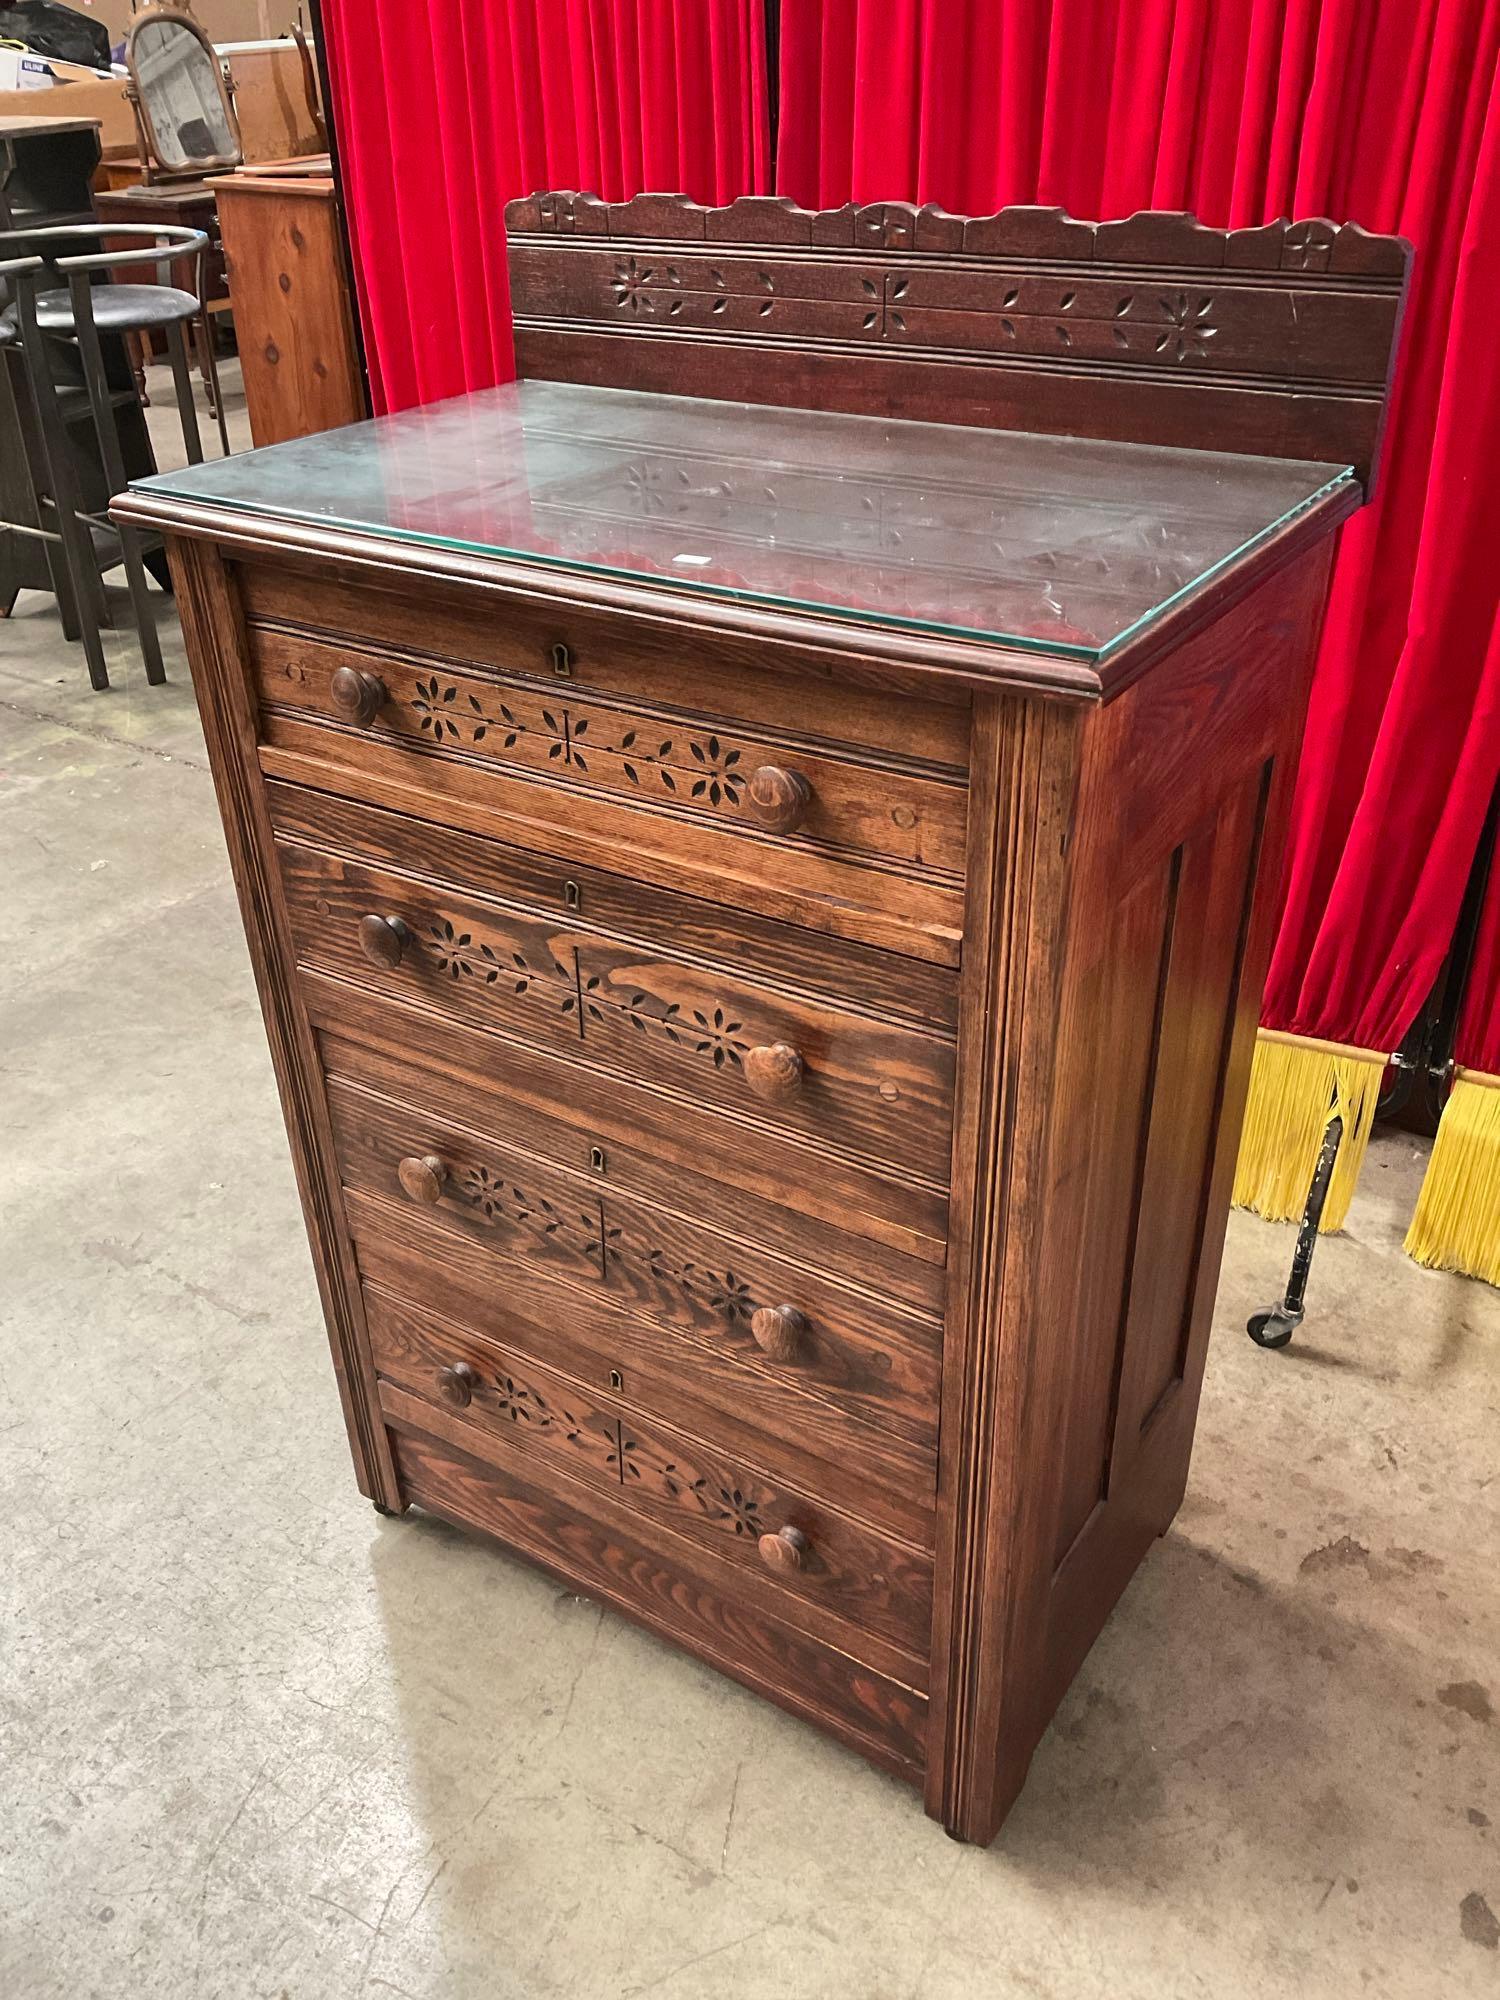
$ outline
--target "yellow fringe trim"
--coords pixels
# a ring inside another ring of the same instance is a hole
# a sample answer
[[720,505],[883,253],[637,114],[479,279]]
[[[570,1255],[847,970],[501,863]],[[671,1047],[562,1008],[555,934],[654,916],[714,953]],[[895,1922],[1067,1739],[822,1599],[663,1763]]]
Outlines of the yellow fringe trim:
[[1365,1154],[1387,1059],[1386,1055],[1262,1030],[1257,1040],[1232,1202],[1271,1220],[1300,1219],[1327,1123],[1335,1106],[1344,1118],[1344,1131],[1321,1222],[1321,1233],[1337,1230],[1344,1223]]
[[1460,1069],[1444,1110],[1405,1245],[1407,1254],[1424,1266],[1470,1275],[1500,1286],[1500,1078]]

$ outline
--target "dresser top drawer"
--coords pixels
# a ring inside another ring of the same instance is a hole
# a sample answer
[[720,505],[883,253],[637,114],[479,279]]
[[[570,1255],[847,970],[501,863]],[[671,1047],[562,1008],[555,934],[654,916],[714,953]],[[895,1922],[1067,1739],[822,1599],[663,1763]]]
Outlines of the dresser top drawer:
[[821,683],[706,661],[621,657],[605,648],[586,679],[565,639],[554,642],[569,672],[547,680],[524,647],[525,667],[515,666],[516,638],[497,626],[476,659],[403,648],[389,636],[340,634],[252,615],[247,639],[259,697],[263,765],[269,774],[376,801],[439,823],[497,833],[516,845],[589,861],[627,852],[632,873],[739,907],[755,908],[947,964],[957,959],[968,798],[966,712],[884,694],[858,696]]
[[662,624],[578,605],[539,608],[534,598],[488,599],[482,612],[437,600],[425,589],[421,598],[245,563],[236,571],[249,631],[324,641],[524,679],[559,694],[616,699],[622,692],[655,706],[707,714],[722,706],[749,727],[814,737],[963,777],[969,762],[969,703],[966,694],[932,695],[858,684],[838,675],[816,650],[761,640],[737,641],[685,632],[681,622]]

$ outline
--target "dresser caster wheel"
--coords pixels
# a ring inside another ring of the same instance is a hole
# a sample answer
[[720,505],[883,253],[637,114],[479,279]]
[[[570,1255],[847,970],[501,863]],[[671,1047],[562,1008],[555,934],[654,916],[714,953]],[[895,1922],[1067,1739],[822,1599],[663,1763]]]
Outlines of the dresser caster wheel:
[[1267,1349],[1281,1349],[1289,1343],[1302,1316],[1300,1312],[1292,1317],[1281,1306],[1252,1316],[1247,1323],[1247,1333],[1258,1346]]

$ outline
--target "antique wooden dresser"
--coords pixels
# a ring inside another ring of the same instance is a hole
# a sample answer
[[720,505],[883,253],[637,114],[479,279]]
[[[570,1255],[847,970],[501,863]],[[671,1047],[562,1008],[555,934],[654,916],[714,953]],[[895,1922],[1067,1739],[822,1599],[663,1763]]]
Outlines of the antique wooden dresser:
[[1042,209],[971,219],[895,205],[813,214],[767,198],[708,212],[680,198],[542,195],[507,210],[520,384],[144,483],[117,510],[165,533],[317,1263],[359,1485],[387,1513],[415,1505],[488,1533],[911,1780],[954,1835],[992,1838],[1061,1693],[1184,1489],[1300,730],[1337,527],[1364,499],[1376,455],[1410,254],[1405,243],[1318,221],[1223,233],[1170,214],[1090,226]]

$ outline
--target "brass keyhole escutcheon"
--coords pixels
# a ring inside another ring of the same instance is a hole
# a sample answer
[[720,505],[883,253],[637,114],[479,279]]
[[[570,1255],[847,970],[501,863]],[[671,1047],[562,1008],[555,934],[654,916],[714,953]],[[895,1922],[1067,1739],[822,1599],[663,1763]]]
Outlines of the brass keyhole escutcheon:
[[609,1372],[609,1387],[614,1390],[623,1390],[624,1385],[622,1372],[612,1368]]
[[589,1159],[590,1170],[602,1174],[607,1171],[607,1158],[605,1150],[600,1146],[595,1145],[590,1148]]
[[550,649],[550,656],[553,672],[560,677],[567,677],[571,675],[573,667],[573,658],[569,647],[564,642],[555,642]]

